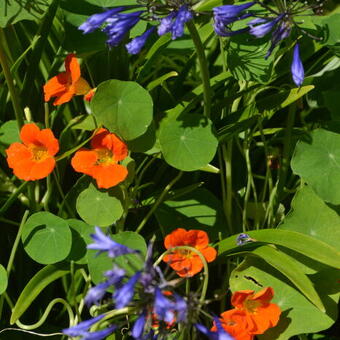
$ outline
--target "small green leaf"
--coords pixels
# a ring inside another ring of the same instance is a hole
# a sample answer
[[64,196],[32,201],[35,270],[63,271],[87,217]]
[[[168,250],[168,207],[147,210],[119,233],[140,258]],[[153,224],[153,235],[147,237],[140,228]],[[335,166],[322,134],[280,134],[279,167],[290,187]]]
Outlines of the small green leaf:
[[123,214],[123,208],[121,202],[117,196],[117,190],[105,191],[98,190],[92,183],[88,188],[81,192],[77,199],[76,206],[77,211],[81,218],[87,223],[91,225],[106,226],[110,225],[117,221]]
[[301,141],[298,142],[291,162],[291,166],[294,172],[304,179],[307,184],[309,184],[322,199],[333,204],[340,204],[340,151],[339,147],[340,141],[340,135],[336,133],[321,129],[317,129],[312,132],[311,136],[312,142],[308,143]]
[[0,264],[0,294],[1,294],[6,291],[8,283],[8,278],[6,269]]
[[27,309],[35,299],[49,284],[67,274],[69,271],[65,265],[47,265],[36,274],[35,274],[25,287],[21,293],[12,311],[11,319],[10,320],[10,324],[14,324]]
[[30,216],[23,227],[22,236],[21,236],[24,248],[30,257],[37,262],[43,264],[52,264],[64,260],[68,255],[71,249],[72,241],[72,235],[68,223],[63,219],[48,212],[39,212]]
[[176,119],[170,117],[163,119],[160,126],[159,140],[164,158],[168,164],[178,169],[186,171],[195,171],[208,165],[215,155],[218,143],[216,138],[212,130],[212,126],[211,121],[198,114],[182,114]]
[[10,120],[1,125],[0,130],[0,143],[7,145],[11,144],[15,142],[21,142],[20,139],[18,127],[17,122],[16,120]]
[[152,99],[148,92],[136,82],[115,80],[108,80],[99,85],[95,95],[91,102],[91,108],[97,120],[98,124],[102,124],[112,132],[116,133],[125,140],[132,140],[144,134],[147,130],[152,121],[153,113],[153,104]]

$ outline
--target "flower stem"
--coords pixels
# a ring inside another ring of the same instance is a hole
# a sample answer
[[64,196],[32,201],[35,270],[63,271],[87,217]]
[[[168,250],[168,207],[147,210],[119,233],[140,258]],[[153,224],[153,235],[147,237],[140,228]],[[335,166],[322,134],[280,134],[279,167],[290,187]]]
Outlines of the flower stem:
[[211,94],[210,79],[208,65],[207,60],[205,54],[204,47],[199,34],[195,25],[191,20],[187,24],[188,29],[195,46],[196,51],[199,62],[202,79],[203,85],[204,109],[204,113],[207,118],[210,118],[211,114]]
[[183,173],[181,170],[178,175],[166,186],[152,207],[144,218],[139,225],[136,230],[137,233],[141,232],[142,229],[152,215],[161,203],[162,203],[164,198],[172,187],[181,177]]
[[[0,44],[0,64],[3,71],[8,88],[10,94],[13,107],[17,123],[19,130],[20,130],[24,123],[23,116],[23,111],[20,103],[19,98],[13,79],[8,63],[8,59],[5,52],[4,48],[2,44]],[[5,39],[3,29],[0,28],[0,35],[2,39],[1,40]]]

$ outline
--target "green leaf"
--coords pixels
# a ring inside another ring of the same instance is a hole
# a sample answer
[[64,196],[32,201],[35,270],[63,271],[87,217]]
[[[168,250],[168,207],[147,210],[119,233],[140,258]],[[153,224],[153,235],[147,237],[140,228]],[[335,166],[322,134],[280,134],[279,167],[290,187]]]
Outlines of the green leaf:
[[93,227],[87,224],[82,221],[75,219],[68,219],[67,221],[71,229],[72,235],[72,245],[71,250],[67,258],[66,257],[66,261],[73,261],[78,264],[86,264],[87,260],[86,256],[87,250],[86,245],[91,241],[90,233],[93,232]]
[[157,87],[158,86],[163,84],[167,79],[178,76],[178,73],[174,71],[171,71],[150,82],[147,86],[147,90],[150,91]]
[[[227,60],[229,68],[234,77],[239,80],[254,81],[261,83],[266,83],[270,80],[274,62],[275,54],[273,53],[267,59],[265,57],[270,46],[267,38],[260,39],[249,36],[249,35],[240,34],[232,37],[228,49]],[[237,30],[238,22],[233,29]]]
[[[298,232],[290,230],[274,229],[263,229],[265,230],[252,231],[246,232],[250,237],[257,241],[282,246],[291,249],[317,261],[333,267],[338,268],[340,264],[340,252],[335,248],[311,236]],[[236,244],[237,234],[230,237],[219,242],[219,254],[228,254],[234,252],[242,251],[244,246],[237,247]],[[258,243],[253,243],[254,247],[258,245]]]
[[324,43],[328,45],[335,45],[339,43],[340,43],[340,16],[339,12],[334,14],[326,17],[322,20],[322,25],[326,27],[327,29],[328,35],[323,43]]
[[258,336],[260,340],[289,340],[292,336],[304,333],[313,333],[326,329],[332,325],[337,318],[337,300],[339,295],[337,287],[338,270],[330,269],[315,276],[312,280],[322,300],[327,312],[323,313],[308,300],[308,299],[292,286],[290,282],[278,271],[259,258],[253,257],[247,257],[245,261],[232,272],[230,280],[230,287],[233,292],[240,290],[249,289],[258,291],[264,287],[271,286],[274,290],[274,297],[272,302],[277,304],[281,308],[282,312],[279,322],[277,326],[268,330],[262,335]]
[[63,219],[48,212],[39,212],[30,216],[24,225],[21,237],[23,244],[25,250],[32,259],[41,264],[52,264],[64,260],[68,255],[71,249],[72,241],[72,235],[68,223]]
[[212,126],[211,121],[198,114],[182,114],[176,119],[169,117],[162,120],[160,126],[159,141],[164,158],[168,164],[178,169],[186,171],[195,171],[208,165],[215,155],[218,144],[218,142],[212,130]]
[[1,294],[6,291],[8,283],[8,278],[6,269],[0,264],[0,294]]
[[6,145],[12,144],[12,143],[16,142],[20,142],[20,139],[18,127],[16,120],[10,120],[1,125],[0,130],[0,143]]
[[91,225],[106,226],[110,225],[117,221],[123,214],[123,209],[122,204],[118,197],[118,189],[108,191],[104,191],[98,190],[92,183],[88,188],[81,192],[77,199],[76,206],[77,211],[81,218],[87,223]]
[[10,24],[13,24],[20,21],[25,20],[32,20],[34,21],[41,18],[45,13],[47,9],[51,2],[51,0],[42,0],[38,1],[30,0],[22,2],[23,1],[11,1],[5,0],[0,2],[0,27],[5,27]]
[[67,274],[70,271],[63,265],[47,265],[36,274],[35,274],[25,287],[21,293],[12,311],[11,319],[10,320],[10,324],[14,324],[27,309],[35,299],[49,284]]
[[203,188],[199,188],[175,199],[165,201],[155,212],[156,217],[160,225],[164,226],[165,233],[169,233],[180,226],[181,227],[189,229],[201,229],[206,231],[212,240],[217,239],[220,232],[224,235],[226,234],[225,221],[222,207],[219,200],[209,191]]
[[88,266],[91,277],[93,282],[97,284],[101,282],[105,279],[103,275],[105,271],[112,269],[113,263],[126,270],[128,275],[132,275],[138,270],[142,268],[144,262],[144,258],[146,254],[147,247],[145,241],[142,236],[134,232],[128,231],[120,233],[110,236],[113,240],[130,248],[131,249],[138,250],[142,253],[138,254],[129,254],[120,256],[113,259],[109,258],[106,253],[96,255],[97,251],[93,250],[88,250],[87,254]]
[[[305,186],[296,193],[291,204],[291,210],[282,223],[278,228],[288,231],[293,231],[305,234],[323,242],[323,244],[328,244],[333,250],[331,253],[319,245],[306,244],[306,247],[313,247],[314,252],[319,255],[315,259],[326,264],[336,267],[340,268],[340,253],[337,249],[340,249],[340,219],[339,215],[321,200],[310,187]],[[333,258],[333,266],[328,261],[324,262],[319,259],[332,258]],[[333,251],[337,251],[337,255]]]
[[98,124],[102,124],[112,132],[116,133],[125,140],[132,140],[144,134],[147,130],[152,121],[153,111],[153,104],[152,99],[148,92],[136,82],[115,80],[108,80],[99,85],[95,95],[91,102],[91,108],[97,120]]
[[291,166],[294,172],[304,179],[305,182],[310,185],[321,198],[326,201],[335,204],[340,204],[340,151],[339,147],[340,141],[340,135],[332,132],[321,129],[316,129],[311,134],[312,143],[308,143],[301,141],[298,142],[291,162]]
[[249,254],[258,256],[260,257],[277,270],[288,278],[309,300],[324,313],[325,308],[319,296],[315,290],[312,283],[308,277],[302,272],[298,263],[291,257],[287,255],[283,252],[274,247],[269,245],[264,245],[266,246],[261,246],[251,251]]

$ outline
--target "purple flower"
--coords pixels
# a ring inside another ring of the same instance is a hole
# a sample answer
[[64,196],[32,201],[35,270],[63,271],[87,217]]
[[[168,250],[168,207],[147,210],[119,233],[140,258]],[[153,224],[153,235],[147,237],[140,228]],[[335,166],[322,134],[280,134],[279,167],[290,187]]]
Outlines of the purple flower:
[[135,38],[129,42],[126,46],[128,53],[133,54],[138,54],[141,50],[142,49],[151,33],[154,31],[155,27],[152,27],[144,32],[143,34]]
[[212,340],[236,340],[226,332],[223,328],[219,319],[215,317],[214,320],[216,324],[217,330],[218,331],[211,331],[204,326],[200,324],[195,324],[195,326],[199,331],[207,336]]
[[145,11],[136,11],[138,12],[125,13],[121,14],[117,14],[111,17],[106,20],[107,26],[103,30],[107,35],[108,38],[107,43],[110,47],[118,45],[122,40],[126,34],[131,28],[137,24],[140,19],[140,15]]
[[116,326],[112,326],[110,327],[99,331],[93,332],[89,332],[85,335],[83,335],[82,340],[99,340],[104,339],[113,332],[116,328]]
[[257,18],[248,22],[249,27],[250,25],[250,29],[249,31],[250,33],[258,38],[262,38],[263,37],[271,31],[277,23],[281,20],[284,15],[282,14],[275,18],[266,19],[258,18]]
[[293,53],[293,60],[291,66],[291,71],[293,80],[295,84],[299,87],[302,85],[304,78],[304,68],[302,62],[300,58],[299,48],[299,44],[297,43],[296,42]]
[[118,267],[114,267],[113,270],[108,271],[104,274],[108,279],[108,280],[93,287],[89,290],[85,298],[85,302],[87,306],[89,306],[93,304],[98,304],[99,302],[104,296],[107,290],[110,286],[115,285],[117,289],[125,275],[125,271],[122,269]]
[[235,31],[231,31],[227,26],[236,21],[244,19],[250,16],[252,14],[241,14],[242,11],[254,5],[255,2],[251,2],[241,5],[226,5],[220,6],[213,8],[214,22],[214,29],[216,33],[221,36],[229,36],[246,31],[247,28]]
[[144,310],[143,312],[138,318],[135,322],[135,323],[132,329],[132,337],[135,339],[139,339],[142,337],[146,320],[146,313]]
[[98,254],[99,254],[106,251],[108,252],[108,256],[112,258],[123,255],[132,253],[136,253],[139,251],[133,250],[132,250],[124,245],[118,243],[114,241],[109,237],[105,235],[99,227],[95,227],[96,234],[91,234],[92,239],[96,242],[91,244],[90,244],[86,247],[89,249],[99,250]]
[[174,40],[182,36],[184,32],[184,27],[185,23],[192,19],[193,15],[191,11],[188,7],[187,5],[182,5],[179,9],[178,11],[174,11],[170,13],[166,18],[161,19],[160,24],[158,27],[158,35],[163,35],[166,33],[171,32],[172,36],[173,41]]
[[113,297],[115,300],[115,308],[118,309],[124,308],[126,306],[130,303],[134,295],[134,288],[141,275],[141,272],[137,272],[136,274],[131,277],[127,283],[126,283],[120,288],[115,290]]
[[242,233],[238,235],[236,240],[236,244],[239,246],[241,246],[248,242],[250,242],[252,240],[249,235],[245,233]]
[[79,26],[79,30],[83,30],[83,34],[87,34],[92,32],[100,27],[107,19],[121,11],[125,9],[125,7],[118,7],[106,11],[102,13],[95,14],[89,17],[83,24]]
[[156,288],[155,292],[154,309],[156,315],[158,319],[170,323],[175,319],[175,316],[177,316],[176,320],[179,322],[185,320],[187,315],[187,304],[183,298],[175,294],[175,301],[173,301],[164,296],[160,289]]
[[186,5],[182,5],[178,11],[177,14],[176,18],[171,28],[172,38],[174,40],[180,37],[184,34],[184,26],[186,22],[190,21],[193,17],[193,15]]
[[89,320],[84,321],[75,326],[65,329],[62,332],[67,335],[71,337],[76,337],[81,336],[83,340],[99,340],[104,338],[113,332],[113,330],[117,327],[113,326],[93,333],[89,332],[88,331],[91,326],[95,324],[99,321],[105,316],[101,315],[96,317]]

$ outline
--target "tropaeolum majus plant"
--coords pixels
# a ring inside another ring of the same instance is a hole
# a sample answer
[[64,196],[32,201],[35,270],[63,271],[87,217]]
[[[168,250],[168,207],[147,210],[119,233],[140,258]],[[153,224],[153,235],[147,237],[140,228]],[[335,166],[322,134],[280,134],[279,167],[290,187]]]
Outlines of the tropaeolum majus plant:
[[0,179],[0,221],[2,226],[0,276],[0,333],[5,337],[36,336],[90,340],[111,339],[188,339],[239,340],[338,339],[335,324],[338,317],[340,248],[340,195],[339,76],[340,11],[335,1],[239,1],[81,0],[73,2],[52,0],[27,4],[8,2],[0,8]]

